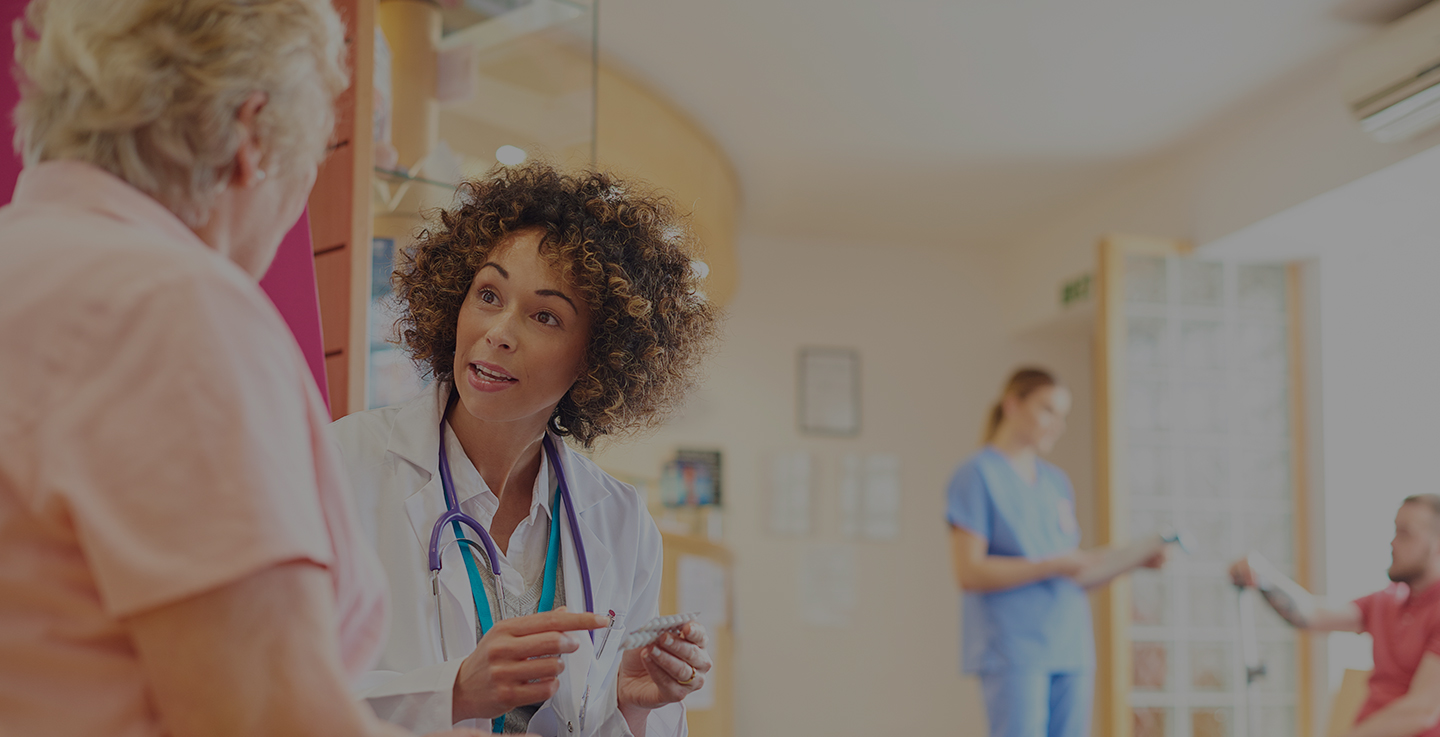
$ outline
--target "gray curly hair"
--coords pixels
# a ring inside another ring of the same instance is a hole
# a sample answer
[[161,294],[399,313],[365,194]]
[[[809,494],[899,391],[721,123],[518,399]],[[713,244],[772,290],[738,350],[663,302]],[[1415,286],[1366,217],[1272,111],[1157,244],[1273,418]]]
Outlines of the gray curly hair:
[[343,24],[328,0],[35,0],[14,28],[21,100],[15,111],[16,145],[27,165],[50,160],[79,160],[98,166],[154,197],[193,228],[205,223],[215,198],[230,178],[241,137],[235,113],[253,93],[265,94],[266,102],[257,117],[256,134],[265,153],[260,167],[282,173],[297,165],[318,162],[334,127],[333,99],[347,86]]

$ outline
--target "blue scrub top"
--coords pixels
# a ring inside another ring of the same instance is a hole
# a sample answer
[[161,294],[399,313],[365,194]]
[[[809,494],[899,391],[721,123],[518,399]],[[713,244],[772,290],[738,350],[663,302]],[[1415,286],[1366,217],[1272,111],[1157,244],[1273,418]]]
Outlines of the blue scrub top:
[[[962,635],[962,669],[971,673],[1076,671],[1094,668],[1094,644],[1088,600],[1084,590],[1067,577],[1049,579],[1002,591],[963,594]],[[988,555],[1041,559],[1077,550],[1081,538],[1075,514],[1073,489],[1063,471],[1048,463],[1037,460],[1037,481],[1033,485],[1025,481],[1000,452],[988,446],[959,466],[948,487],[947,518],[950,524],[988,539]]]

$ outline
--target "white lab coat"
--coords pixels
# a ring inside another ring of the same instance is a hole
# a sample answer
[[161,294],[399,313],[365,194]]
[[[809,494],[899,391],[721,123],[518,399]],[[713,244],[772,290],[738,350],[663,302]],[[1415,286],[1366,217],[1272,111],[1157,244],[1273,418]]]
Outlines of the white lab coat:
[[[476,614],[459,546],[450,546],[441,562],[440,589],[449,661],[443,660],[427,559],[430,534],[445,505],[438,469],[439,424],[449,386],[438,385],[406,404],[349,415],[330,426],[351,480],[364,532],[379,554],[389,582],[390,617],[386,642],[378,667],[357,680],[356,689],[380,718],[422,734],[462,726],[490,731],[488,720],[467,720],[452,726],[452,688],[461,663],[475,647]],[[598,658],[589,636],[579,636],[580,650],[566,656],[558,691],[533,717],[528,731],[547,737],[628,737],[631,731],[616,707],[616,673],[625,627],[638,627],[657,615],[662,568],[662,538],[635,488],[617,481],[562,442],[557,441],[589,564],[596,613],[615,612],[615,625],[607,636],[596,630],[595,644],[604,644]],[[560,515],[566,604],[572,612],[585,609],[584,590],[567,513],[553,508]],[[651,737],[684,737],[688,732],[681,703],[652,711],[646,729]]]

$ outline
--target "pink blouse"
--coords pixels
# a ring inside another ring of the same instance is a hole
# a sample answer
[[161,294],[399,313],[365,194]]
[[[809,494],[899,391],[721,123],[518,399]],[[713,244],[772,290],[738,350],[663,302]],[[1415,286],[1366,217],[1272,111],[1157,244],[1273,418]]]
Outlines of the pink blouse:
[[163,206],[117,178],[85,163],[52,161],[23,171],[12,204],[0,210],[0,735],[163,735],[123,618],[217,588],[277,564],[304,560],[326,568],[334,585],[340,652],[351,675],[368,670],[377,655],[384,629],[384,582],[370,546],[358,539],[359,527],[337,458],[325,436],[329,418],[304,360],[282,319],[251,277],[205,244]]

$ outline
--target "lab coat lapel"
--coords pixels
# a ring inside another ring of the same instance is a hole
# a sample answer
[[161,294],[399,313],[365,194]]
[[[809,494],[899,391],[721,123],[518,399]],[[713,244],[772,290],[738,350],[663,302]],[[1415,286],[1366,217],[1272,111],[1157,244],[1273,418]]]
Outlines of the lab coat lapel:
[[[434,524],[446,510],[442,483],[438,471],[441,415],[450,391],[449,384],[439,382],[400,409],[387,442],[387,450],[412,464],[420,476],[429,480],[403,500],[407,515],[424,560],[428,561],[428,548]],[[445,607],[446,638],[452,657],[459,652],[467,653],[475,645],[476,616],[471,598],[469,581],[458,546],[450,545],[444,552],[440,577],[442,603]],[[442,545],[454,539],[453,532],[446,530],[441,539]],[[477,556],[476,564],[483,564],[483,556]]]
[[[387,452],[392,453],[410,463],[419,477],[426,481],[422,486],[405,498],[405,508],[417,541],[423,551],[427,551],[434,522],[446,511],[442,481],[438,471],[439,464],[440,422],[444,399],[448,396],[449,386],[438,383],[433,389],[412,400],[400,409],[387,440]],[[441,569],[448,572],[450,566],[444,565]]]
[[[475,645],[476,616],[471,598],[469,578],[458,545],[444,545],[454,539],[453,532],[447,529],[441,536],[442,558],[440,577],[442,605],[446,606],[445,614],[446,636],[451,656],[467,651]],[[434,523],[446,511],[442,486],[438,473],[433,475],[428,483],[405,500],[406,513],[422,551],[422,560],[428,560],[428,546]],[[484,556],[476,556],[476,565],[484,565]],[[465,623],[463,630],[456,625],[462,618]],[[458,640],[461,632],[469,634]],[[473,533],[466,534],[473,539]]]
[[[604,614],[616,607],[610,596],[614,588],[609,579],[613,576],[611,551],[592,527],[587,511],[609,492],[594,480],[593,476],[573,463],[574,450],[555,437],[569,491],[579,525],[579,537],[583,544],[587,559],[596,613]],[[557,509],[551,512],[561,515],[566,589],[566,604],[570,611],[586,611],[584,582],[570,524],[570,516],[567,510]]]
[[[570,462],[574,451],[555,437],[571,500],[577,511],[579,537],[583,544],[590,574],[595,612],[605,614],[616,607],[609,594],[614,588],[608,581],[613,576],[611,551],[595,533],[586,518],[585,510],[594,505],[596,485],[584,472],[577,474],[576,464]],[[596,661],[595,643],[600,642],[598,632],[594,641],[587,635],[579,638],[580,648],[570,656],[570,666],[566,668],[573,707],[572,713],[578,715],[581,709],[592,705],[582,704],[587,686],[594,686],[590,698],[597,698],[600,669]],[[560,514],[567,608],[574,612],[586,611],[585,587],[568,512],[557,508],[552,513]]]
[[[571,684],[580,688],[580,713],[587,715],[581,719],[582,729],[590,730],[603,721],[605,709],[606,677],[614,671],[617,662],[609,655],[618,650],[620,632],[595,630],[594,647],[587,650],[586,671],[582,684]],[[626,604],[614,600],[613,568],[610,550],[596,533],[584,512],[578,514],[580,533],[588,559],[593,588],[594,612],[604,615],[612,611],[623,613]],[[583,582],[576,589],[580,595],[572,597],[567,576],[567,599],[575,601],[575,606],[584,608]],[[593,640],[588,636],[582,639],[585,645],[590,645]],[[594,648],[604,648],[597,652]]]
[[445,405],[450,395],[450,384],[436,381],[430,388],[405,404],[399,409],[386,442],[386,450],[414,465],[428,476],[433,476],[438,468],[439,425]]
[[[570,612],[586,611],[585,591],[580,561],[577,555],[568,514],[561,510],[556,510],[560,515],[563,538],[564,566],[566,605]],[[579,637],[579,649],[570,656],[572,664],[565,670],[570,676],[570,695],[573,705],[572,714],[579,714],[589,674],[596,661],[595,641],[589,635]],[[599,572],[609,570],[610,552],[588,528],[582,516],[580,520],[580,538],[583,542],[591,573],[592,589],[595,599],[595,610],[603,614],[610,608],[602,595]]]

